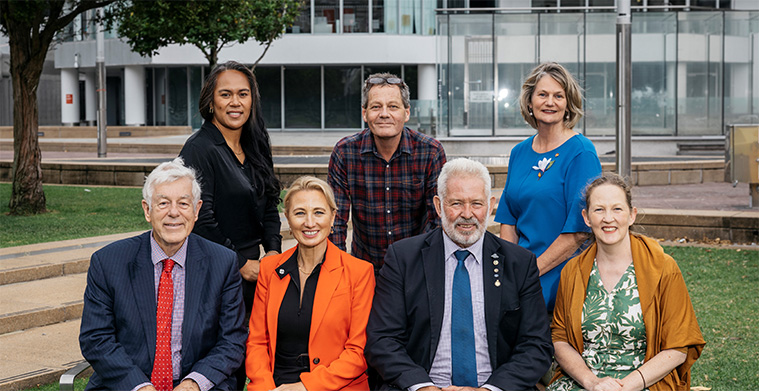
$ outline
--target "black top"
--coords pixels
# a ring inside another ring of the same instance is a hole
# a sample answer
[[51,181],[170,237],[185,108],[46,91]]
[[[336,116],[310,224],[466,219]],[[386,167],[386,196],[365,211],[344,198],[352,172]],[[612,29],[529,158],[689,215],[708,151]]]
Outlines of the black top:
[[292,256],[276,270],[281,280],[289,275],[291,279],[281,304],[278,317],[277,336],[275,359],[273,374],[275,385],[299,382],[301,373],[310,371],[308,348],[312,313],[315,294],[322,263],[317,264],[306,281],[302,301],[300,299],[300,282],[297,258],[298,253],[297,248]]
[[[280,218],[275,202],[269,200],[261,186],[255,187],[250,159],[241,164],[227,144],[221,133],[213,123],[205,121],[199,131],[190,136],[179,154],[184,160],[186,165],[194,168],[199,176],[202,204],[198,219],[192,232],[236,251],[240,269],[248,259],[258,259],[260,255],[259,244],[263,245],[266,251],[274,250],[281,252]],[[249,310],[252,304],[255,282],[244,282],[245,307]]]

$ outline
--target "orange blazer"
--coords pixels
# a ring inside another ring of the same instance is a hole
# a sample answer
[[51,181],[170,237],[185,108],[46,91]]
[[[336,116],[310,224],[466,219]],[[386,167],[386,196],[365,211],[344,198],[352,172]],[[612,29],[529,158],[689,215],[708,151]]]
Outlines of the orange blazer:
[[[364,349],[366,342],[366,327],[372,304],[375,282],[373,266],[369,263],[351,256],[328,241],[327,251],[321,269],[314,300],[309,340],[310,372],[300,374],[300,379],[308,390],[368,390]],[[289,274],[281,279],[275,270],[290,258],[297,246],[281,254],[262,259],[250,321],[250,331],[247,342],[246,371],[249,379],[248,390],[270,390],[276,388],[273,377],[277,335],[279,309],[290,281]]]

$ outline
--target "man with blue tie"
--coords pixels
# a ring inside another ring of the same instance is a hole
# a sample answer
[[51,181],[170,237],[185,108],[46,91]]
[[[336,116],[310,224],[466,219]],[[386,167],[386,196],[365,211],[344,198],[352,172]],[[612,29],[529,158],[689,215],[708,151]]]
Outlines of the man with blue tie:
[[86,389],[129,390],[233,390],[237,385],[233,372],[243,363],[246,336],[241,283],[236,254],[230,250],[191,233],[201,205],[199,184],[193,170],[185,166],[180,158],[160,164],[145,180],[142,205],[146,219],[153,229],[141,235],[112,243],[93,254],[88,272],[79,341],[83,355],[94,370]]
[[365,353],[369,365],[375,369],[384,382],[381,389],[428,390],[532,390],[549,367],[553,353],[549,328],[550,324],[546,313],[534,254],[518,246],[505,241],[486,231],[495,198],[491,194],[491,180],[488,170],[481,163],[467,159],[456,159],[445,164],[438,179],[438,193],[434,200],[436,210],[442,221],[442,228],[397,242],[390,246],[378,278],[373,305],[367,328],[367,342]]

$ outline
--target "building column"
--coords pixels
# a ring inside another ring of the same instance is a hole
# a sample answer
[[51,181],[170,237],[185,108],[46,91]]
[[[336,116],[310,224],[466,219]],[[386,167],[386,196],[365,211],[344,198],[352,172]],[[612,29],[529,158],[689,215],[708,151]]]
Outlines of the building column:
[[96,126],[98,104],[96,80],[96,76],[94,71],[88,71],[83,73],[83,77],[85,85],[84,99],[85,105],[85,123],[89,126]]
[[437,89],[438,87],[436,71],[436,65],[432,64],[420,64],[418,67],[418,95],[417,99],[422,100],[437,100]]
[[80,121],[80,105],[78,71],[76,68],[63,68],[61,71],[61,121],[64,126],[71,126],[78,125]]
[[125,66],[124,71],[124,96],[125,124],[131,126],[141,126],[146,124],[146,114],[145,110],[146,104],[145,67],[141,65],[135,65],[133,66]]

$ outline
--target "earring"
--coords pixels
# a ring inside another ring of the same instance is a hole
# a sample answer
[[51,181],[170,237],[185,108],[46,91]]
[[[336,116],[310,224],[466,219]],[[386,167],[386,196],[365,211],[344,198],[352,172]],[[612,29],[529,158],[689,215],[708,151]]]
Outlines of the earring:
[[210,106],[209,108],[209,112],[212,114],[214,110],[213,111],[213,106]]
[[570,117],[570,113],[567,111],[565,114],[565,120],[569,120]]
[[533,112],[531,107],[528,107],[528,112],[530,116],[534,116]]
[[331,227],[331,234],[334,234],[334,227]]

